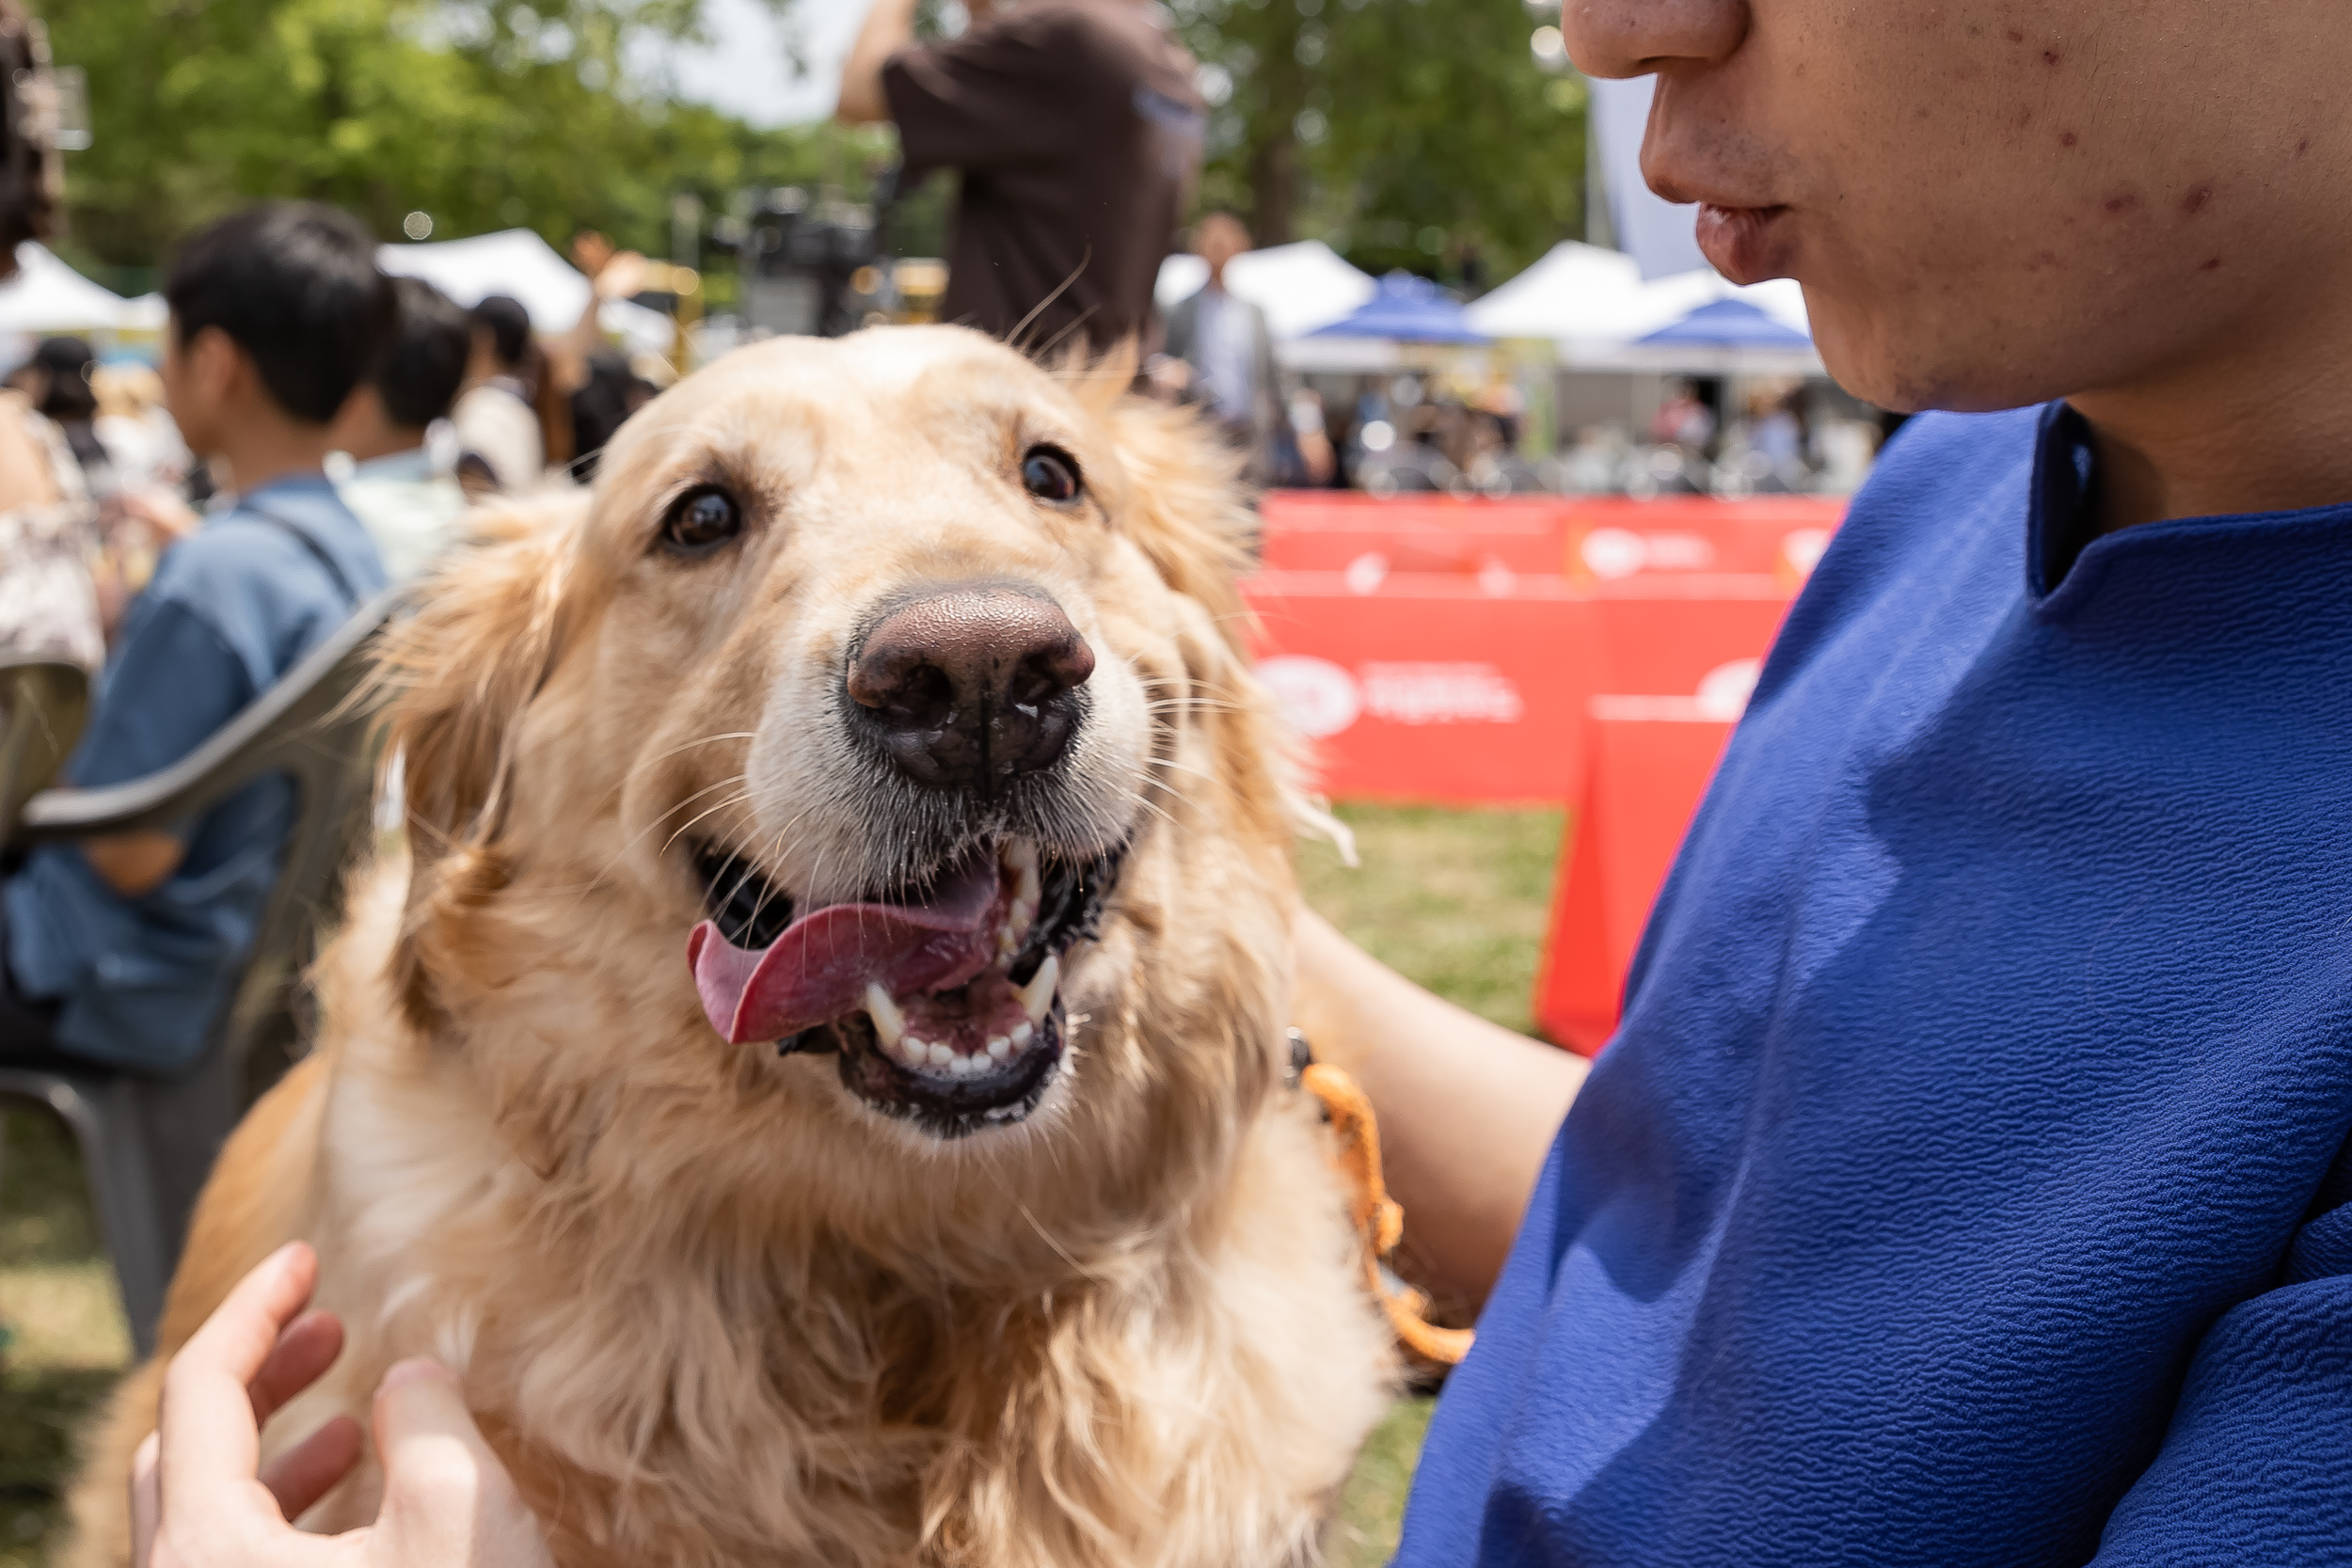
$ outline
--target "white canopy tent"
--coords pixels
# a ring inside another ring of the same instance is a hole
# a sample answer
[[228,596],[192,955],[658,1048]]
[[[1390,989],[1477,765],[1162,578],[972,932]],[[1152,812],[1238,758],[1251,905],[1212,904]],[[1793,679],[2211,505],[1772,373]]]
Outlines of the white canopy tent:
[[[379,246],[379,263],[388,274],[422,277],[460,306],[469,308],[494,293],[508,295],[523,305],[536,331],[552,335],[571,331],[593,296],[590,282],[532,230],[518,229],[451,241]],[[605,302],[597,318],[603,330],[624,337],[633,351],[669,352],[675,330],[667,315],[627,301]]]
[[18,275],[0,287],[0,333],[33,336],[56,333],[118,330],[135,325],[127,318],[130,302],[78,274],[37,242],[25,242],[17,247]]
[[[1613,340],[1641,334],[1629,325],[1658,307],[1645,305],[1639,267],[1631,256],[1579,242],[1563,242],[1525,270],[1470,305],[1466,315],[1477,329],[1498,339]],[[1674,318],[1671,313],[1660,315],[1653,327]]]
[[162,293],[152,293],[124,300],[121,328],[125,330],[161,332],[167,324],[169,311],[167,304]]
[[[1686,370],[1694,373],[1722,373],[1724,364],[1677,366],[1673,351],[1632,348],[1636,341],[1718,299],[1741,298],[1797,332],[1810,331],[1800,285],[1788,278],[1740,288],[1706,268],[1644,281],[1634,258],[1573,241],[1560,244],[1532,266],[1467,308],[1470,325],[1496,339],[1550,339],[1563,364],[1580,370]],[[1772,370],[1819,369],[1818,358],[1778,351]]]
[[[1321,241],[1304,241],[1246,252],[1227,263],[1227,283],[1235,295],[1261,307],[1277,344],[1284,344],[1350,314],[1372,298],[1377,288],[1375,278],[1351,265]],[[1155,284],[1154,298],[1163,312],[1200,290],[1206,281],[1206,263],[1197,255],[1172,255],[1164,260]]]

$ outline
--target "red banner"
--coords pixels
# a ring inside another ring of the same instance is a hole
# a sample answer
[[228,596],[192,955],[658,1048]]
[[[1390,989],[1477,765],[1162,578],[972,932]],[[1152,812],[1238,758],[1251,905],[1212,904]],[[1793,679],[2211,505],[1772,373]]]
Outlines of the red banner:
[[1406,572],[1475,573],[1497,561],[1513,573],[1557,572],[1584,587],[1645,578],[1729,574],[1769,576],[1790,589],[1802,583],[1843,516],[1843,499],[1792,496],[1729,500],[1702,496],[1623,498],[1405,496],[1380,499],[1344,491],[1275,491],[1262,499],[1263,561],[1273,569],[1349,571],[1372,578]]
[[1367,592],[1354,592],[1341,574],[1268,572],[1248,580],[1244,590],[1260,621],[1259,672],[1279,695],[1294,725],[1312,744],[1323,790],[1338,798],[1481,802],[1562,802],[1580,793],[1583,768],[1582,711],[1601,659],[1594,644],[1591,602],[1556,577],[1520,578],[1492,593],[1467,578],[1390,576]]
[[1655,896],[1788,606],[1842,515],[1843,502],[1807,498],[1651,499],[1526,498],[1500,500],[1292,492],[1265,498],[1264,572],[1244,586],[1261,622],[1261,670],[1315,751],[1323,788],[1336,798],[1573,804],[1535,1003],[1538,1023],[1552,1038],[1589,1054],[1614,1031],[1624,977]]
[[1712,574],[1759,575],[1775,578],[1789,590],[1803,584],[1845,513],[1843,499],[1789,496],[1727,500],[1693,496],[1638,500],[1616,497],[1584,498],[1566,504],[1562,571],[1573,580],[1589,585],[1645,578]]
[[1538,1026],[1553,1040],[1587,1055],[1597,1053],[1615,1030],[1628,970],[1656,896],[1733,727],[1732,720],[1706,716],[1692,705],[1677,715],[1665,711],[1659,699],[1634,700],[1647,706],[1625,706],[1629,699],[1597,699],[1589,731],[1593,763],[1580,808],[1567,825],[1534,1006]]
[[1720,713],[1736,718],[1792,596],[1792,590],[1771,576],[1650,576],[1597,585],[1589,593],[1602,664],[1593,682],[1594,691],[1611,694],[1694,698],[1711,704]]

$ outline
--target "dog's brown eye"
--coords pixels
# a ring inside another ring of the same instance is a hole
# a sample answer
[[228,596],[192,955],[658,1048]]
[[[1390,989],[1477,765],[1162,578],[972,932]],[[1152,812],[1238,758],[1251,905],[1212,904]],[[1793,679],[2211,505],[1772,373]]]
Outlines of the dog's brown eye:
[[1033,495],[1049,501],[1059,503],[1073,500],[1079,493],[1080,482],[1074,459],[1052,447],[1041,446],[1030,449],[1025,456],[1022,470],[1024,485]]
[[690,491],[674,503],[664,519],[661,535],[662,544],[675,553],[691,556],[707,555],[740,533],[742,527],[741,512],[734,497],[722,488],[708,486]]

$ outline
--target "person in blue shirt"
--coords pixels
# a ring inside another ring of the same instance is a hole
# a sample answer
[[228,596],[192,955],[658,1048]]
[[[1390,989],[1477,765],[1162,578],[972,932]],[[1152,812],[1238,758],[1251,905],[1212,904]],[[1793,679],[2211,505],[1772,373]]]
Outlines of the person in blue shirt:
[[[366,233],[348,216],[316,204],[273,204],[233,214],[191,237],[176,254],[164,290],[170,312],[161,370],[169,410],[195,453],[212,458],[238,499],[167,551],[151,583],[128,608],[97,687],[87,727],[66,770],[73,784],[92,787],[137,779],[178,762],[262,694],[386,582],[376,547],[322,472],[332,421],[391,329],[394,298]],[[294,808],[290,784],[267,778],[239,791],[183,827],[35,849],[0,890],[5,924],[5,994],[0,994],[0,1059],[54,1055],[166,1073],[198,1058],[257,933]]]
[[[2352,1561],[2352,119],[2342,107],[2352,41],[2341,0],[1577,0],[1562,24],[1584,71],[1659,79],[1643,165],[1661,194],[1695,202],[1709,258],[1737,280],[1797,277],[1828,369],[1858,395],[1918,417],[1894,441],[1790,614],[1648,925],[1616,1037],[1591,1068],[1430,999],[1308,917],[1297,929],[1298,1021],[1374,1097],[1417,1272],[1484,1311],[1435,1414],[1405,1522],[1404,1565],[2301,1566]],[[296,1542],[254,1485],[251,1383],[280,1398],[324,1365],[299,1245],[260,1269],[173,1364],[161,1443],[141,1468],[139,1515],[182,1565],[328,1560],[337,1544]],[[453,1464],[389,1463],[387,1526],[450,1529],[438,1555],[386,1541],[383,1562],[496,1562],[520,1510],[492,1454],[445,1402]],[[411,1366],[383,1397],[397,1405],[432,1375]]]

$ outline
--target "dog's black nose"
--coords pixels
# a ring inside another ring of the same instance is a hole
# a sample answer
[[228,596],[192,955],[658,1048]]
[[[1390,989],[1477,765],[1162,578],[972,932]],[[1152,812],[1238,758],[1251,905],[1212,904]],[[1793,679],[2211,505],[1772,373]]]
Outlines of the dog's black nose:
[[952,586],[900,603],[872,627],[851,663],[846,688],[898,766],[916,783],[934,787],[967,787],[992,793],[1018,775],[1047,768],[1058,758],[1084,714],[1083,686],[1095,668],[1092,649],[1052,599],[1025,584],[984,582]]

